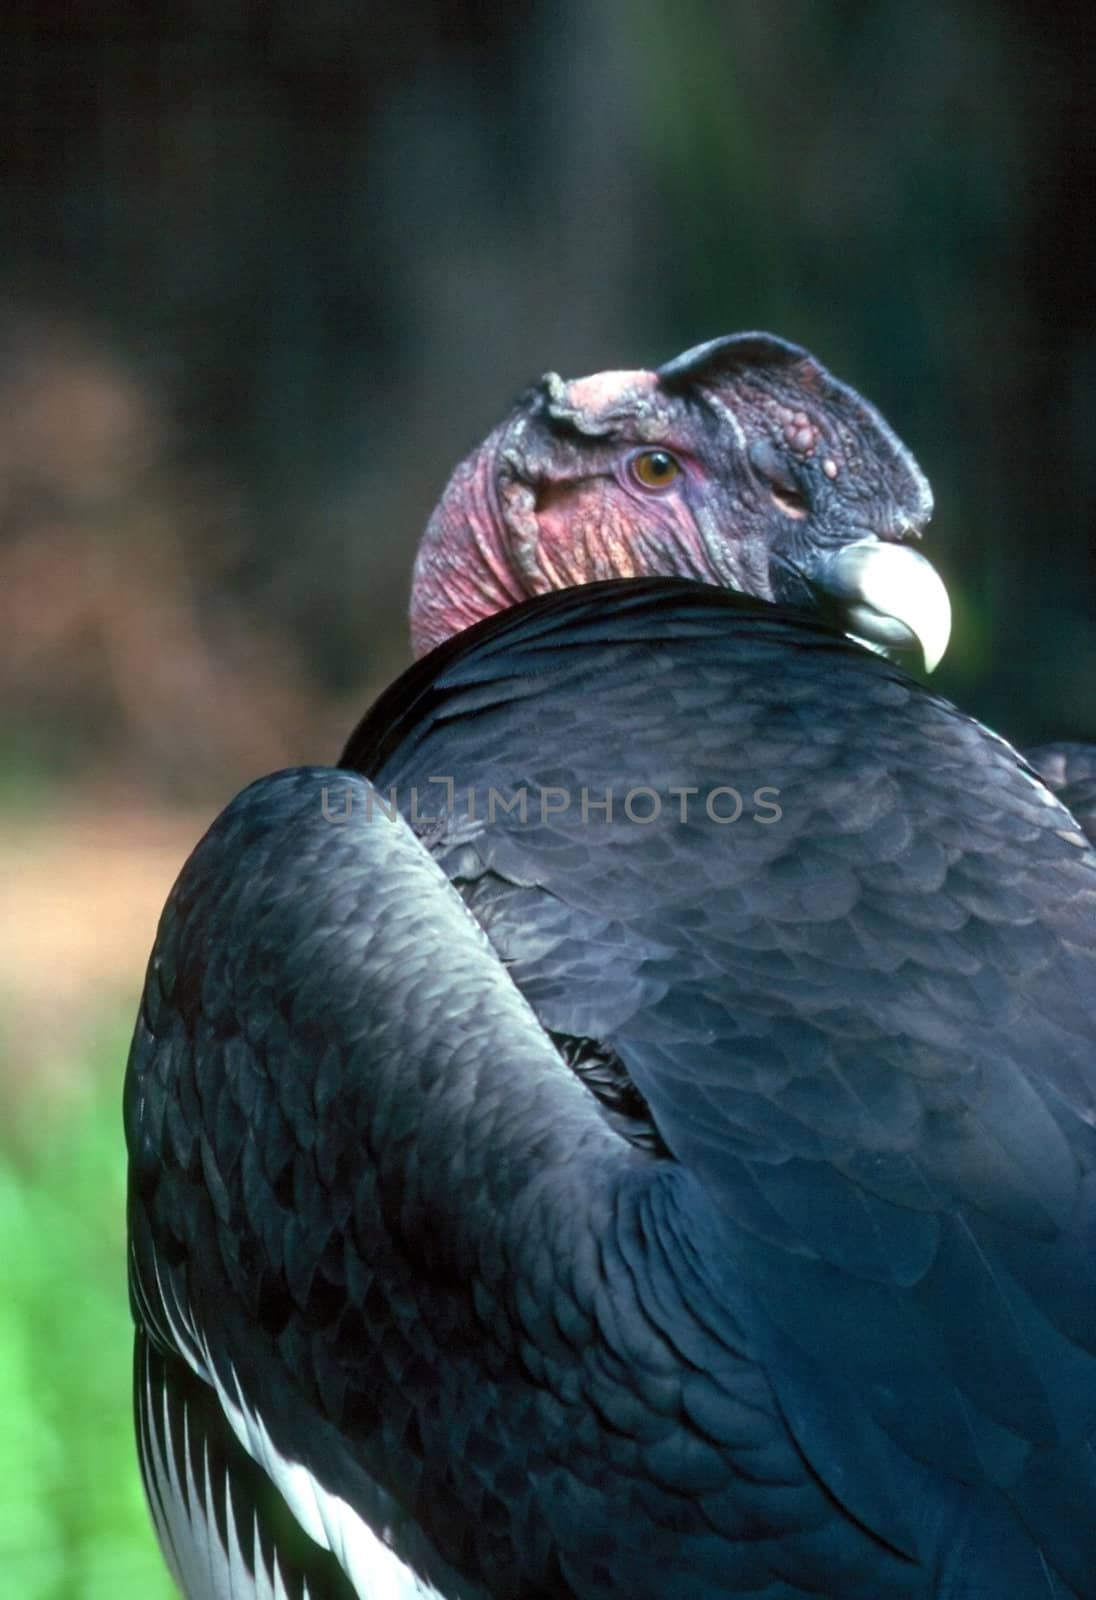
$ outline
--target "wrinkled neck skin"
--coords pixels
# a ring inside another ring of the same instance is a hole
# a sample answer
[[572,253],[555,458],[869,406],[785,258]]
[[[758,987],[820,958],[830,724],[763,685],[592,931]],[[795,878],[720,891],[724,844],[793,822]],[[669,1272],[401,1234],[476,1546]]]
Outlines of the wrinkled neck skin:
[[415,654],[419,657],[450,636],[529,597],[610,578],[660,574],[720,583],[695,522],[685,527],[648,506],[645,517],[630,516],[627,501],[614,481],[594,475],[534,487],[503,471],[494,483],[492,467],[483,454],[464,463],[430,522],[416,561],[411,604],[411,633]]
[[[415,564],[411,606],[411,634],[416,657],[476,622],[532,596],[606,579],[659,574],[766,592],[768,555],[757,550],[757,572],[728,571],[715,517],[695,511],[685,494],[637,499],[620,481],[621,450],[672,443],[674,406],[659,389],[654,373],[601,373],[569,384],[552,376],[544,380],[547,411],[558,429],[546,429],[543,418],[522,407],[457,468],[427,527]],[[745,545],[735,555],[747,558]]]
[[418,658],[444,640],[488,616],[513,606],[537,591],[527,588],[515,563],[501,509],[494,464],[505,424],[457,468],[428,523],[415,563],[410,614],[412,646]]

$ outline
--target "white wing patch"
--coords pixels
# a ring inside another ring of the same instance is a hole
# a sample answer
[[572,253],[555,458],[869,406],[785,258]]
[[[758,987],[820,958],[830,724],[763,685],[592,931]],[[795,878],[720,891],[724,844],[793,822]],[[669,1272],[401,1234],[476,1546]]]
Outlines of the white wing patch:
[[[272,1548],[268,1565],[254,1512],[250,1519],[250,1552],[242,1548],[236,1524],[248,1525],[248,1519],[237,1516],[230,1474],[223,1480],[225,1540],[221,1536],[215,1505],[213,1475],[206,1439],[192,1439],[188,1410],[182,1410],[182,1440],[174,1437],[167,1392],[155,1393],[146,1362],[143,1394],[139,1402],[138,1446],[153,1519],[167,1564],[182,1594],[200,1600],[310,1600],[311,1594],[306,1579],[289,1595],[277,1550]],[[178,1462],[182,1460],[184,1478],[180,1480]]]
[[387,1530],[378,1535],[345,1500],[323,1488],[307,1468],[286,1458],[277,1450],[261,1417],[248,1406],[233,1370],[235,1397],[231,1396],[208,1361],[214,1384],[227,1418],[241,1444],[270,1477],[303,1528],[316,1543],[331,1551],[351,1582],[360,1600],[446,1600],[435,1587],[417,1575],[399,1558],[386,1540]]
[[[149,1316],[149,1325],[162,1328],[165,1322],[175,1348],[197,1377],[214,1389],[226,1418],[241,1446],[268,1475],[301,1527],[319,1546],[331,1552],[342,1568],[360,1600],[446,1600],[444,1595],[404,1563],[392,1548],[388,1528],[378,1533],[342,1498],[324,1488],[306,1467],[283,1456],[274,1445],[263,1419],[248,1405],[233,1368],[231,1393],[218,1374],[205,1339],[173,1295],[169,1302],[157,1267],[158,1317]],[[164,1504],[152,1508],[166,1554],[175,1550],[177,1543],[166,1507],[177,1501],[186,1507],[169,1453],[168,1463],[145,1459],[150,1482],[162,1487]],[[258,1589],[250,1578],[247,1588],[188,1586],[184,1572],[175,1572],[185,1595],[199,1597],[261,1596],[263,1600],[282,1600],[286,1592],[275,1563],[273,1586]],[[143,1312],[152,1310],[133,1261],[136,1296]],[[190,1504],[197,1505],[201,1496],[191,1477],[191,1456],[188,1443],[186,1451]],[[214,1528],[208,1472],[203,1474],[207,1521]],[[150,1393],[145,1404],[155,1403]],[[231,1561],[231,1548],[224,1556]]]

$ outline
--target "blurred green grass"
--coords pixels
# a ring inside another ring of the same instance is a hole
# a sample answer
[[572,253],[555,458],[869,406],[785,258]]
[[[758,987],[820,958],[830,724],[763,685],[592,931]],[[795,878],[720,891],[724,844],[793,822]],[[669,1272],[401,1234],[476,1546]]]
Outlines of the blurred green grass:
[[64,1078],[74,1088],[58,1105],[55,1077],[51,1094],[25,1085],[0,1130],[0,1260],[3,1272],[0,1327],[0,1600],[165,1600],[174,1593],[155,1544],[136,1465],[130,1410],[131,1327],[125,1277],[125,1157],[120,1110],[123,1067],[133,1020],[121,1014],[95,1030]]

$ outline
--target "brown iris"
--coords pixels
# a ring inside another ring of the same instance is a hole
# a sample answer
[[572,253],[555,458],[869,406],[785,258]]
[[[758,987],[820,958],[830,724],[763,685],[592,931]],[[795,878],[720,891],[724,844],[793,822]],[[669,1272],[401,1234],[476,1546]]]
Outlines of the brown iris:
[[637,483],[642,487],[649,490],[660,490],[669,486],[679,476],[681,469],[674,456],[664,450],[654,449],[641,452],[634,456],[630,463],[630,470]]

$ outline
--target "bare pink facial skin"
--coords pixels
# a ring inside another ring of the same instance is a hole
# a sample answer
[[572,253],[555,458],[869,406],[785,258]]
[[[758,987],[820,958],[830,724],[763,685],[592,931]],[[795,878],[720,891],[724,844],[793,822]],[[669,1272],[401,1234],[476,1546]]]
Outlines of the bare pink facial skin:
[[802,350],[768,335],[750,334],[710,342],[655,370],[608,371],[569,381],[549,373],[456,470],[428,524],[416,562],[411,603],[412,642],[417,656],[483,618],[539,593],[613,577],[678,576],[733,588],[760,598],[802,603],[813,561],[855,538],[915,538],[931,513],[931,493],[913,458],[874,409]]

